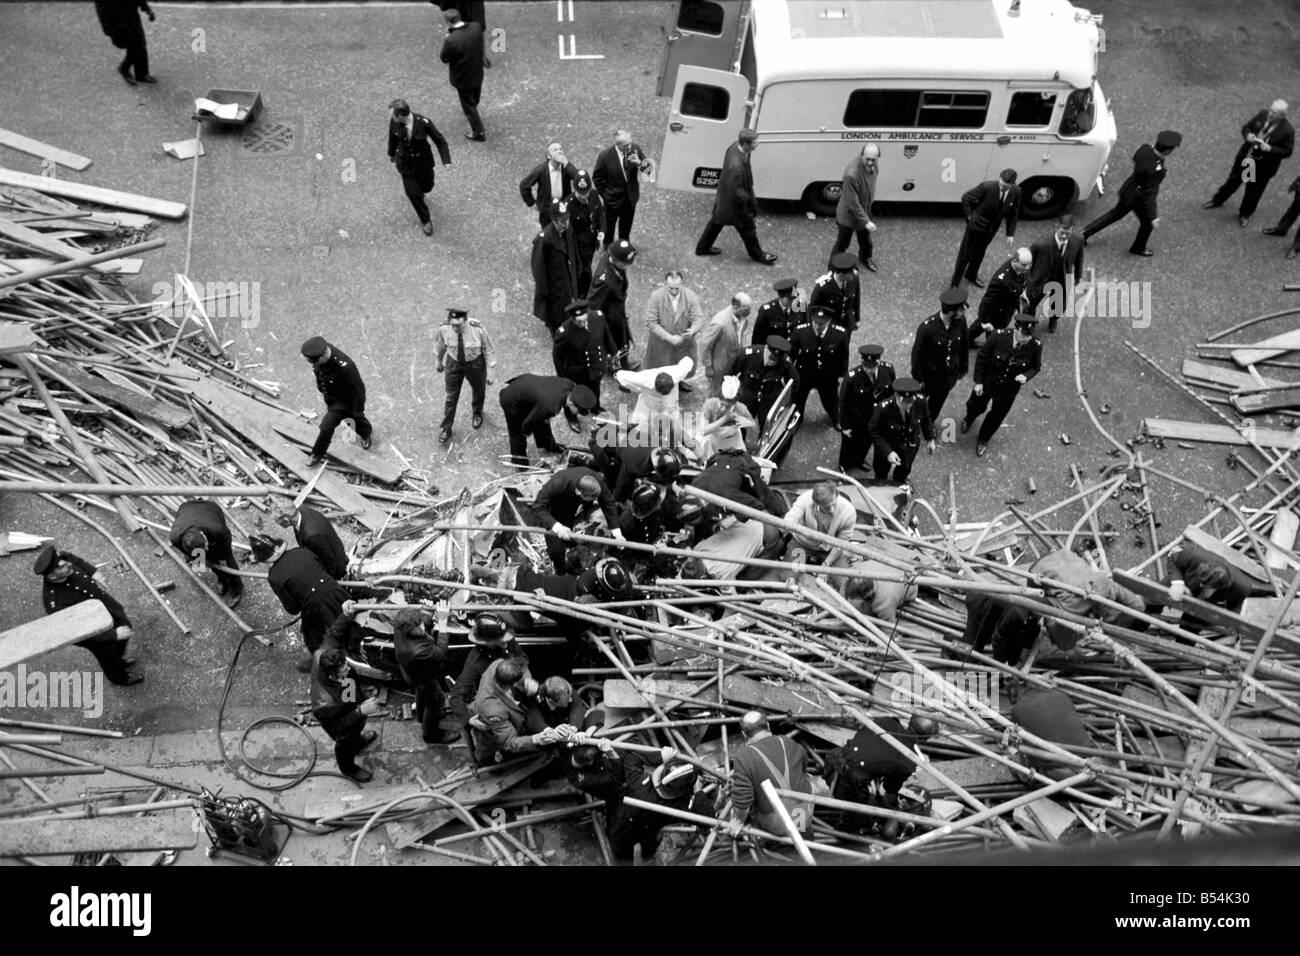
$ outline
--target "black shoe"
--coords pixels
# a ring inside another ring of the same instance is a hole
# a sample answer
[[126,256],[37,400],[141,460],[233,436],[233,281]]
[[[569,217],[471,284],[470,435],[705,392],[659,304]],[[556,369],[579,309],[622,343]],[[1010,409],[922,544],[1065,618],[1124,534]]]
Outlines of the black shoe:
[[121,65],[116,69],[128,85],[133,86],[138,85],[136,80],[130,75],[129,68],[124,65]]
[[768,253],[764,253],[760,259],[754,260],[766,265],[774,265],[778,261],[778,257],[776,254]]
[[869,271],[873,272],[873,273],[878,271],[873,258],[870,258],[862,262],[862,266]]
[[977,443],[976,451],[977,457],[982,457],[986,455],[987,451],[987,444],[982,442]]
[[969,285],[975,288],[985,288],[985,283],[981,281],[977,276],[973,278],[968,278]]
[[150,84],[154,84],[158,83],[157,78],[151,75],[146,75],[146,76],[138,78],[138,82],[143,83]]
[[307,463],[308,467],[318,467],[324,460],[322,456],[310,455]]
[[296,670],[303,673],[310,673],[313,665],[313,654],[309,652],[304,652],[299,658],[295,665]]
[[375,731],[366,731],[362,733],[361,742],[361,749],[365,749],[375,743],[378,739],[378,733]]
[[471,132],[466,132],[465,137],[467,140],[475,142],[485,142],[486,138],[485,134],[480,134],[476,135]]
[[1238,218],[1239,226],[1243,228],[1247,226],[1249,221],[1249,217],[1245,216],[1239,216]]
[[685,394],[694,392],[694,387],[684,381],[679,383],[678,388],[680,393]]
[[712,256],[721,254],[721,249],[715,246],[703,251],[697,249],[695,253],[698,256]]
[[1211,200],[1204,203],[1201,208],[1207,210],[1211,209],[1218,208],[1222,205],[1222,203],[1214,200]]
[[451,427],[444,427],[440,429],[439,436],[439,443],[446,444],[450,439],[452,432]]
[[372,438],[369,436],[359,439],[360,447],[364,450],[369,450],[372,446]]
[[349,778],[359,783],[365,783],[370,782],[373,778],[373,773],[364,767],[356,766],[349,769],[341,768],[341,772]]
[[963,419],[960,424],[960,432],[964,434],[968,432],[971,426],[970,420]]
[[1284,236],[1287,234],[1287,230],[1276,227],[1268,227],[1261,230],[1262,234],[1272,236]]
[[421,227],[423,232],[426,236],[433,236],[433,228],[431,222],[424,222]]
[[140,683],[144,681],[144,675],[134,671],[124,671],[124,672],[106,675],[109,682],[117,686],[132,686]]
[[480,429],[483,424],[483,417],[481,413],[475,412],[472,417],[471,425],[473,429]]
[[1151,257],[1154,255],[1153,251],[1144,249],[1145,250],[1139,250],[1129,249],[1129,254],[1145,257]]

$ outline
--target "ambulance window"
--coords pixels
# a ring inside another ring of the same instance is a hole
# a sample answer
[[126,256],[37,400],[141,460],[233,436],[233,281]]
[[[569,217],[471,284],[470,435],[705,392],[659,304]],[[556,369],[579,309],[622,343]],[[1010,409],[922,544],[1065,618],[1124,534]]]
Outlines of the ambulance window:
[[721,36],[725,17],[723,8],[720,4],[706,0],[680,0],[677,27],[684,32]]
[[1056,104],[1056,93],[1031,91],[1020,91],[1012,95],[1006,122],[1007,126],[1046,127],[1050,124]]
[[913,90],[864,89],[852,91],[845,112],[843,122],[845,127],[914,127],[921,93]]
[[1092,130],[1095,122],[1095,106],[1091,88],[1073,90],[1066,101],[1059,130],[1062,136],[1084,136]]
[[938,127],[979,128],[985,125],[989,96],[988,92],[925,92],[922,96],[920,111],[916,125],[925,128]]
[[723,88],[696,83],[687,83],[682,94],[680,111],[683,115],[698,117],[711,120],[726,120],[729,114],[730,94]]

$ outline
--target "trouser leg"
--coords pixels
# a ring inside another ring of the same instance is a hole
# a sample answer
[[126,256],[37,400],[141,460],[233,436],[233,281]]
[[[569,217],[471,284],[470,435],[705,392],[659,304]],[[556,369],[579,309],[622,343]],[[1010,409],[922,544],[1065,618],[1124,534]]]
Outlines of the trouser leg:
[[311,450],[312,457],[323,457],[329,448],[335,431],[345,416],[341,409],[328,408],[320,423],[317,438]]
[[126,69],[133,69],[136,80],[140,80],[149,75],[149,67],[147,46],[143,44],[128,49],[123,64]]
[[1254,214],[1271,177],[1245,182],[1245,188],[1239,213],[1241,217],[1249,218]]
[[1291,203],[1278,222],[1276,227],[1280,232],[1287,233],[1300,215],[1300,192],[1296,192]]
[[830,259],[836,255],[847,250],[854,234],[853,228],[844,226],[836,223],[836,236],[829,254],[827,268],[830,269]]
[[1131,207],[1121,200],[1110,209],[1087,224],[1083,231],[1083,237],[1087,239],[1124,218],[1129,212]]
[[554,438],[549,421],[544,421],[535,426],[533,433],[534,441],[539,449],[549,451],[557,449],[559,447]]
[[465,376],[471,387],[472,413],[482,415],[485,401],[487,378],[486,359],[480,355],[478,359],[468,365],[465,370]]
[[816,389],[828,417],[834,427],[839,428],[838,413],[838,392],[834,378],[817,383]]
[[1146,249],[1146,245],[1154,229],[1153,220],[1143,213],[1138,213],[1139,225],[1138,231],[1129,250],[1134,253],[1143,253]]
[[439,743],[443,733],[440,726],[444,702],[444,694],[439,680],[435,678],[428,683],[416,689],[416,715],[421,724],[422,739],[426,743]]
[[856,234],[859,250],[859,259],[864,263],[872,259],[874,254],[874,243],[871,231],[865,228],[856,230]]
[[939,420],[939,416],[951,388],[946,382],[936,380],[924,382],[931,421],[937,424]]
[[404,191],[422,224],[428,224],[431,220],[430,212],[425,197],[427,191],[420,177],[414,174],[403,174],[401,178]]
[[[722,225],[711,216],[697,242],[696,249],[696,255],[702,255],[707,254],[708,250],[713,247],[722,229]],[[609,237],[607,232],[607,241]]]
[[986,444],[1001,425],[1014,403],[1019,390],[1014,388],[996,393],[992,398],[991,407],[981,426],[979,433],[979,441]]
[[1243,168],[1241,161],[1244,157],[1244,152],[1240,150],[1234,158],[1232,166],[1227,177],[1223,183],[1213,195],[1211,201],[1216,204],[1222,204],[1242,185]]
[[481,97],[481,86],[470,89],[459,89],[458,93],[461,107],[470,126],[471,133],[477,138],[485,135],[484,127],[477,108]]
[[240,576],[227,573],[217,569],[217,565],[226,565],[234,569],[238,569],[238,564],[233,552],[232,545],[228,543],[222,548],[209,548],[206,555],[206,559],[209,565],[213,567],[215,575],[221,586],[221,593],[243,594],[243,580]]
[[970,424],[986,410],[991,400],[991,396],[987,389],[981,394],[977,395],[973,389],[967,400],[966,405],[965,421]]
[[94,656],[109,683],[119,684],[124,683],[128,670],[122,659],[125,654],[127,642],[116,640],[112,629],[105,634],[86,641],[78,642],[79,646],[83,647]]
[[365,414],[364,407],[360,408],[355,408],[345,417],[350,417],[353,422],[355,431],[359,438],[363,440],[369,439],[372,435],[373,431],[373,426]]
[[522,465],[527,465],[528,461],[527,454],[527,437],[523,431],[522,418],[515,415],[507,409],[503,408],[509,443],[509,451],[513,462]]
[[756,226],[752,221],[742,225],[735,226],[736,230],[740,235],[750,258],[756,261],[761,261],[765,255],[757,236]]
[[867,448],[866,438],[857,436],[860,430],[865,430],[866,426],[853,426],[851,435],[842,435],[838,462],[840,470],[846,473],[852,468],[860,468],[864,467]]
[[356,756],[361,751],[363,743],[362,737],[365,724],[364,720],[356,725],[351,731],[336,740],[334,751],[338,767],[343,773],[348,773],[357,769]]
[[[625,200],[619,207],[615,218],[617,224],[618,238],[624,240],[630,239],[630,233],[635,214],[635,205]],[[608,230],[606,238],[608,243],[616,223],[612,221],[607,224]]]
[[450,430],[453,426],[463,383],[466,376],[466,368],[461,362],[452,362],[447,365],[445,376],[445,387],[446,391],[443,416],[440,426],[441,430]]

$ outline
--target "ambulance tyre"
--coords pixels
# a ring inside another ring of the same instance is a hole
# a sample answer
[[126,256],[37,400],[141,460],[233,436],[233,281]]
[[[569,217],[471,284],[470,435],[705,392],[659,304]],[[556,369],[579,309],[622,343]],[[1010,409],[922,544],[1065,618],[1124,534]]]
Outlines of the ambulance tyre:
[[818,216],[835,216],[842,185],[839,181],[823,181],[809,184],[803,194],[802,201],[807,209]]
[[1066,211],[1075,198],[1076,184],[1068,178],[1050,177],[1033,177],[1022,183],[1021,217],[1027,220],[1039,220],[1052,218]]

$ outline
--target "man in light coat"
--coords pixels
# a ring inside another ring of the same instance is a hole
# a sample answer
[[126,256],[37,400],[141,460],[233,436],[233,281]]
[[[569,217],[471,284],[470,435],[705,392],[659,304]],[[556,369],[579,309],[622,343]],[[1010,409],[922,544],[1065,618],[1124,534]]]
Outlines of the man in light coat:
[[873,259],[873,243],[871,234],[877,227],[870,217],[878,173],[879,146],[870,143],[864,146],[859,156],[854,158],[844,170],[841,192],[836,211],[837,237],[831,251],[831,257],[848,250],[852,235],[857,235],[860,262],[868,271],[877,271]]
[[703,374],[710,381],[710,394],[715,396],[720,394],[722,380],[728,373],[735,360],[744,350],[749,331],[749,319],[753,306],[752,298],[745,292],[737,292],[733,297],[729,306],[716,313],[704,327],[699,337],[700,355],[700,364]]
[[684,357],[696,359],[696,338],[704,327],[705,319],[699,297],[694,291],[684,287],[681,270],[674,269],[665,273],[665,282],[650,294],[645,308],[646,344],[643,365],[649,368],[675,365]]

